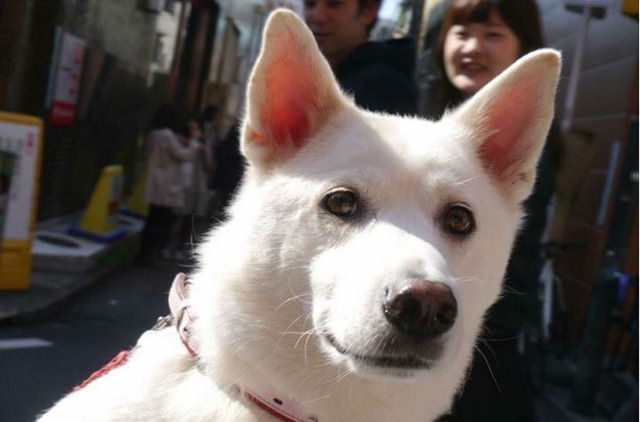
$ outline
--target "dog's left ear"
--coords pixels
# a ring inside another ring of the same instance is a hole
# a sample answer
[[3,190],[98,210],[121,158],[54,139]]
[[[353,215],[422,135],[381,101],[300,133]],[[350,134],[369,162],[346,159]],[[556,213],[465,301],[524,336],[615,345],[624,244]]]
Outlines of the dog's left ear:
[[536,168],[553,117],[555,92],[560,70],[561,57],[557,51],[549,49],[541,49],[524,56],[485,86],[450,116],[460,124],[471,129],[477,153],[484,167],[508,196],[520,203],[530,195],[535,180]]
[[340,90],[329,65],[320,52],[313,36],[304,23],[293,12],[282,9],[271,14],[265,26],[262,48],[249,80],[247,95],[247,107],[242,136],[242,151],[252,165],[267,168],[290,157],[314,135],[333,113],[347,102]]

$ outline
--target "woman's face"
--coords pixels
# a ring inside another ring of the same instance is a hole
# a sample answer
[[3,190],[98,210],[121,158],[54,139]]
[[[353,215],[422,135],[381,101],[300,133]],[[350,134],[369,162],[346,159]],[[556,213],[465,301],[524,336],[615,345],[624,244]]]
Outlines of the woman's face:
[[503,20],[496,9],[492,9],[486,22],[453,25],[446,34],[444,46],[444,65],[446,74],[450,82],[467,97],[475,93],[519,58],[521,54],[521,47],[519,39]]

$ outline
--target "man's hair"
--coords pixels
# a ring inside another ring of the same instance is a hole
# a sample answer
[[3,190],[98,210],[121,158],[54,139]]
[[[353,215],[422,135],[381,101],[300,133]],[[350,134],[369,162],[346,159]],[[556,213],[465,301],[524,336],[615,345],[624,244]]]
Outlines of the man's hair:
[[[361,11],[364,7],[371,6],[378,6],[378,11],[381,6],[382,0],[358,0],[359,11],[360,9]],[[371,24],[366,27],[367,33],[368,34],[370,34],[372,29],[374,28],[378,20],[378,18],[377,13],[376,15],[371,23]]]

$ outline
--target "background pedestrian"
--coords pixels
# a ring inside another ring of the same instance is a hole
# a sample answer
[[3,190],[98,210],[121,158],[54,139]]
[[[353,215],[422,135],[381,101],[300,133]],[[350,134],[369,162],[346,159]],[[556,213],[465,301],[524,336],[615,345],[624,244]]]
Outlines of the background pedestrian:
[[170,104],[164,104],[158,108],[152,120],[151,129],[146,140],[147,166],[145,190],[145,200],[150,206],[145,226],[142,233],[141,240],[140,261],[145,264],[153,264],[159,253],[167,244],[170,234],[170,229],[174,223],[174,210],[185,206],[184,178],[181,164],[192,160],[202,148],[198,142],[186,144],[180,141],[176,135],[178,123],[178,114],[174,106]]

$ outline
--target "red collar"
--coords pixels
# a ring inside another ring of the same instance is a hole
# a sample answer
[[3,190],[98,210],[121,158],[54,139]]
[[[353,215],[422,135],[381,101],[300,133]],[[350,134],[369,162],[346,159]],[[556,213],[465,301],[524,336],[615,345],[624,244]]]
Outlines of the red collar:
[[189,352],[191,356],[197,357],[197,346],[191,338],[190,328],[195,318],[190,310],[189,304],[187,300],[188,294],[188,286],[190,283],[184,273],[178,273],[174,279],[170,290],[168,299],[170,311],[181,341]]
[[[306,413],[298,402],[280,394],[269,386],[264,386],[250,389],[243,386],[236,385],[238,392],[245,398],[267,412],[285,422],[318,422],[318,418],[314,415]],[[198,345],[191,336],[190,328],[195,318],[188,302],[188,287],[190,283],[185,274],[179,272],[174,279],[169,294],[169,306],[171,314],[180,338],[191,356],[197,357]]]

